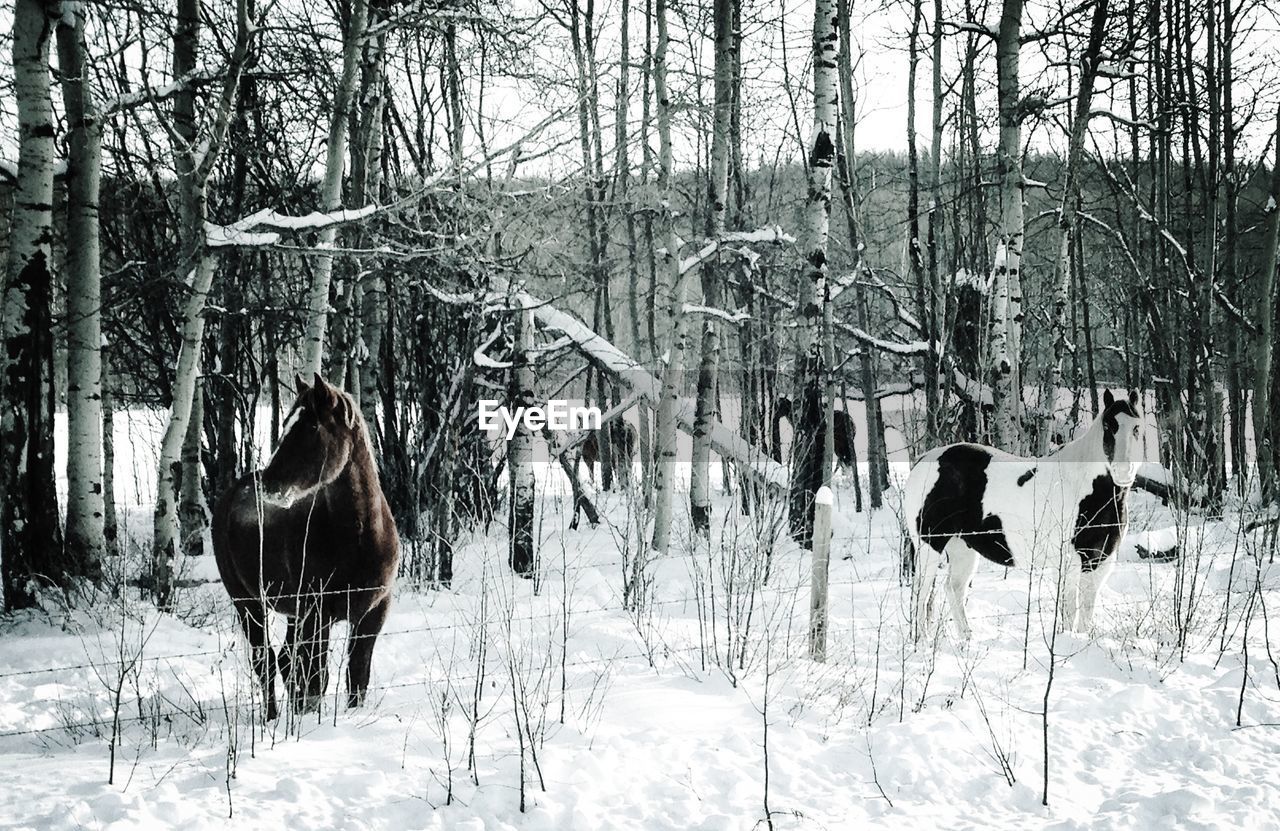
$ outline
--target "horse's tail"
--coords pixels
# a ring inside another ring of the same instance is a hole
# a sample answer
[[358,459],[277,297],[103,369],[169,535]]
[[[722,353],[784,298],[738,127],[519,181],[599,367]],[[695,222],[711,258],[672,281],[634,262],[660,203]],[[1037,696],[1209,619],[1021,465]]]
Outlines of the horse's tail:
[[899,567],[899,582],[901,586],[906,586],[911,584],[917,569],[916,556],[916,547],[912,535],[904,528],[901,537],[901,543]]

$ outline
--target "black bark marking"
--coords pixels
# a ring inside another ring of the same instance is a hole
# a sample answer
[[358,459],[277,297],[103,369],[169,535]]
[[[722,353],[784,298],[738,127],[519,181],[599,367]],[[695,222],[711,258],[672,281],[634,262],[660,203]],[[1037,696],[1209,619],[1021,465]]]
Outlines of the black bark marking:
[[811,167],[831,167],[835,157],[834,146],[830,136],[825,130],[820,130],[816,136],[811,151],[809,161]]
[[1023,486],[1034,477],[1037,471],[1037,468],[1033,467],[1021,475],[1017,480],[1018,486]]

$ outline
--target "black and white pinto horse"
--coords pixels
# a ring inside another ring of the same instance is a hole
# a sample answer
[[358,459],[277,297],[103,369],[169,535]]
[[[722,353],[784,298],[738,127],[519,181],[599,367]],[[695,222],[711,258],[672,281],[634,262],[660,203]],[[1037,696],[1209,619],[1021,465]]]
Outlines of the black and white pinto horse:
[[1136,391],[1125,400],[1116,400],[1107,389],[1102,414],[1079,436],[1048,458],[1021,457],[977,444],[955,444],[929,451],[913,466],[904,488],[904,516],[916,555],[912,596],[916,639],[931,630],[935,614],[935,585],[942,553],[949,560],[946,585],[959,636],[967,640],[971,631],[965,611],[966,595],[980,556],[1002,566],[1050,570],[1058,588],[1058,629],[1086,631],[1091,625],[1097,594],[1114,566],[1114,555],[1128,523],[1126,500],[1141,461],[1141,422]]

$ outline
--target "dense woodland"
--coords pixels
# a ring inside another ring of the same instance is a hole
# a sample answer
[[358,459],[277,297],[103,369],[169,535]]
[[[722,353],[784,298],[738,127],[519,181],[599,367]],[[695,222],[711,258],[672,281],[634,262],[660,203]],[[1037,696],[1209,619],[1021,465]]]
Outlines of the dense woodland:
[[[1028,454],[1048,453],[1108,385],[1149,391],[1164,470],[1145,484],[1200,511],[1275,499],[1280,387],[1272,356],[1280,221],[1280,90],[1275,49],[1278,9],[1258,0],[950,0],[865,3],[647,0],[230,2],[17,0],[4,14],[0,170],[5,256],[0,384],[0,549],[6,610],[33,605],[42,591],[92,582],[118,551],[111,465],[113,411],[149,407],[164,414],[152,541],[137,578],[163,607],[172,602],[175,563],[207,547],[208,508],[236,477],[261,465],[254,419],[267,410],[270,447],[292,400],[295,374],[320,373],[356,396],[377,447],[382,478],[408,549],[403,569],[423,585],[448,586],[455,539],[478,524],[506,523],[517,571],[535,563],[533,448],[566,466],[589,437],[601,462],[601,488],[627,488],[644,511],[654,552],[668,550],[673,513],[707,528],[721,478],[737,495],[714,509],[753,511],[788,494],[791,533],[804,544],[812,534],[813,493],[831,476],[835,411],[867,401],[866,502],[878,508],[888,481],[881,399],[914,392],[909,452],[965,438]],[[475,424],[479,398],[532,402],[559,397],[598,403],[611,425],[597,436],[529,436],[496,446]],[[54,412],[67,412],[67,501],[56,496]],[[787,459],[779,454],[776,409],[787,397],[799,441]],[[639,482],[631,481],[623,414],[638,427]],[[679,464],[693,463],[689,490],[675,488]],[[693,435],[691,458],[677,454],[677,430]],[[574,494],[590,519],[592,491]]]

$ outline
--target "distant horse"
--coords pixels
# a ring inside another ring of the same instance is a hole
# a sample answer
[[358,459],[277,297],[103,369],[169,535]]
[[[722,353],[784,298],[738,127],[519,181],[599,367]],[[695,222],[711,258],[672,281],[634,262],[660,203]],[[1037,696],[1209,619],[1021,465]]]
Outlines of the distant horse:
[[[834,411],[834,455],[837,466],[852,470],[856,469],[856,451],[854,443],[856,436],[856,425],[846,410],[838,409]],[[776,402],[774,416],[775,422],[785,418],[794,427],[792,401],[788,398],[782,397]]]
[[1075,628],[1085,631],[1091,625],[1097,594],[1114,566],[1114,554],[1127,528],[1127,494],[1136,477],[1142,454],[1137,392],[1131,392],[1127,400],[1116,400],[1108,389],[1104,396],[1105,408],[1084,433],[1047,458],[1024,458],[976,444],[955,444],[929,451],[913,466],[904,488],[904,514],[916,556],[913,586],[916,639],[922,637],[935,616],[934,592],[941,553],[949,559],[947,585],[952,613],[960,636],[967,639],[971,632],[965,611],[966,596],[979,556],[1006,567],[1049,568],[1057,579],[1059,632]]
[[[399,556],[397,528],[380,485],[366,424],[352,398],[316,375],[312,386],[297,378],[297,398],[288,416],[277,448],[264,470],[240,478],[219,500],[214,516],[213,543],[218,568],[250,645],[253,666],[264,692],[268,720],[278,715],[273,679],[278,668],[296,712],[316,709],[327,685],[329,633],[335,620],[351,622],[347,671],[348,704],[354,708],[363,702],[368,688],[374,644],[388,613]],[[289,617],[286,647],[278,658],[267,637],[268,609]]]
[[[638,443],[638,432],[634,426],[624,421],[609,422],[603,429],[609,429],[610,449],[613,455],[613,463],[616,470],[625,466],[629,471]],[[587,464],[588,476],[593,482],[595,479],[595,468],[600,456],[598,437],[598,431],[591,431],[579,446],[579,461]]]

